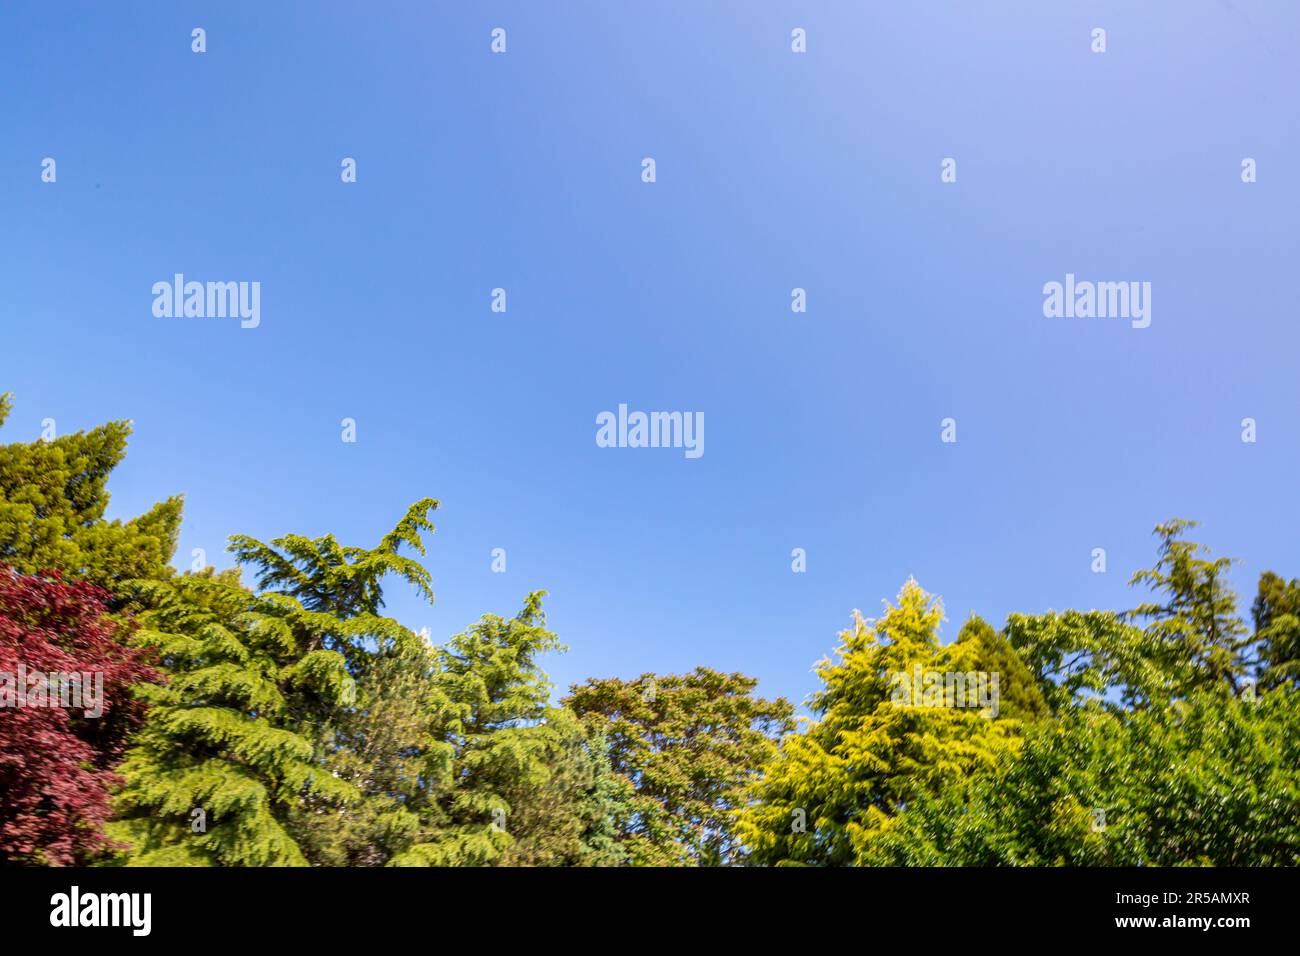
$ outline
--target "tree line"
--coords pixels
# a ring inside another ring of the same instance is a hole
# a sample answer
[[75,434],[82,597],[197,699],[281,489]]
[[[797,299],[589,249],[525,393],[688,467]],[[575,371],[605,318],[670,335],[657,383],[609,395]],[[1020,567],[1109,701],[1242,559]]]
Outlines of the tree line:
[[[939,643],[942,603],[910,579],[878,620],[855,615],[834,655],[820,662],[811,718],[800,726],[788,700],[759,697],[755,678],[699,667],[687,674],[587,679],[556,702],[540,661],[563,646],[546,621],[541,590],[525,595],[512,617],[489,614],[437,646],[384,613],[384,582],[399,578],[432,602],[430,574],[419,562],[439,502],[421,499],[372,547],[289,534],[267,542],[236,534],[229,543],[237,568],[179,573],[172,567],[183,503],[171,497],[132,521],[106,520],[109,475],[126,453],[128,422],[49,439],[0,446],[0,783],[0,863],[7,865],[272,866],[1156,865],[1295,865],[1300,858],[1300,580],[1263,573],[1247,620],[1227,580],[1230,561],[1186,538],[1194,523],[1177,519],[1157,526],[1158,561],[1133,579],[1150,597],[1130,610],[1012,614],[1001,630],[972,615],[951,644]],[[100,675],[103,709],[14,705],[18,673]],[[952,699],[898,699],[899,674],[995,675],[998,706],[981,710]],[[0,395],[0,425],[11,407]]]

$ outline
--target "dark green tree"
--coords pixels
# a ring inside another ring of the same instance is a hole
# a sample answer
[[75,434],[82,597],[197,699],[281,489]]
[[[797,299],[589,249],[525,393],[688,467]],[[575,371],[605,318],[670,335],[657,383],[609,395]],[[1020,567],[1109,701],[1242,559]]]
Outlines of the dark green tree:
[[521,800],[557,783],[557,760],[574,736],[570,716],[548,704],[551,686],[537,659],[544,653],[562,648],[555,634],[546,628],[541,592],[532,592],[516,617],[506,619],[490,614],[434,652],[436,665],[431,698],[431,733],[440,768],[416,808],[421,820],[420,840],[392,861],[398,865],[495,865],[507,860],[509,853],[528,854],[519,839],[536,830],[538,807],[523,808]]
[[621,841],[620,823],[630,811],[630,788],[612,769],[607,740],[591,733],[568,709],[558,708],[548,714],[551,733],[546,738],[549,747],[542,757],[546,770],[544,777],[520,777],[506,783],[502,794],[510,806],[509,831],[513,842],[500,857],[500,866],[613,866],[623,864],[629,856]]
[[437,663],[429,647],[401,647],[377,653],[357,682],[354,706],[339,708],[308,728],[313,747],[327,773],[355,788],[358,797],[342,808],[327,794],[307,793],[292,809],[287,826],[312,864],[335,866],[384,866],[420,840],[422,832],[420,809],[431,789],[447,779],[449,761],[432,737],[433,713],[438,705],[434,689]]
[[1253,608],[1253,618],[1256,630],[1255,637],[1258,642],[1260,683],[1266,687],[1287,686],[1300,687],[1300,580],[1294,579],[1288,581],[1270,571],[1261,575]]
[[1005,635],[1001,634],[978,615],[972,615],[963,625],[954,644],[949,650],[950,668],[956,671],[971,671],[999,675],[999,717],[1029,722],[1048,716],[1049,708],[1035,676]]
[[1157,526],[1154,533],[1161,539],[1160,555],[1155,568],[1136,572],[1130,583],[1148,585],[1159,597],[1130,611],[1129,618],[1147,621],[1145,632],[1153,639],[1161,659],[1182,692],[1206,685],[1227,684],[1235,691],[1249,668],[1244,654],[1251,641],[1239,615],[1237,597],[1226,581],[1233,561],[1229,558],[1208,559],[1209,548],[1183,539],[1183,534],[1197,523],[1183,519],[1174,519]]
[[534,593],[517,616],[509,621],[490,614],[442,647],[403,648],[376,656],[358,681],[357,704],[313,725],[324,767],[362,794],[340,813],[327,796],[306,795],[290,821],[309,859],[333,865],[499,865],[522,866],[613,865],[623,861],[614,822],[622,811],[620,781],[611,773],[605,742],[589,734],[569,711],[548,705],[551,686],[537,663],[539,655],[559,645],[555,635],[545,628],[540,593]]
[[775,740],[793,728],[793,707],[784,699],[767,700],[753,695],[757,680],[738,673],[728,674],[700,667],[685,675],[642,674],[637,680],[593,679],[573,687],[564,702],[581,717],[593,733],[609,741],[613,769],[633,792],[629,813],[620,820],[620,836],[634,865],[718,865],[733,862],[737,852],[732,811],[743,800],[743,791],[775,752]]

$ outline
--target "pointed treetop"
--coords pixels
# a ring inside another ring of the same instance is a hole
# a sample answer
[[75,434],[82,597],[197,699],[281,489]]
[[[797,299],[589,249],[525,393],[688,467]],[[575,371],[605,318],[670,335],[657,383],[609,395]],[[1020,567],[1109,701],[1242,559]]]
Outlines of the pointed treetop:
[[[0,558],[26,574],[58,569],[71,577],[84,579],[113,591],[123,581],[135,579],[165,579],[174,573],[170,565],[179,533],[182,505],[180,497],[168,498],[140,517],[127,521],[103,519],[109,503],[107,484],[112,470],[124,458],[130,424],[117,420],[92,429],[26,443],[0,444]],[[0,424],[12,407],[10,395],[0,395]]]
[[381,582],[386,574],[395,574],[416,588],[431,604],[434,599],[429,572],[414,559],[397,553],[402,544],[407,544],[423,555],[426,551],[420,532],[435,530],[427,515],[440,504],[433,498],[424,498],[412,505],[398,524],[372,549],[341,546],[331,534],[313,540],[299,535],[286,535],[272,540],[269,545],[245,535],[232,536],[229,548],[238,562],[256,567],[258,588],[294,598],[308,610],[329,612],[344,617],[376,612],[384,605]]

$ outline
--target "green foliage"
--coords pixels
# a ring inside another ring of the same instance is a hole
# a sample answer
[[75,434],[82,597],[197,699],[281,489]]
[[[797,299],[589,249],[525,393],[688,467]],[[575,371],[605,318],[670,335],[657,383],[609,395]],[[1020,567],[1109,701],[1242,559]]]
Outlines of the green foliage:
[[[1300,865],[1300,579],[1261,575],[1248,630],[1227,580],[1232,562],[1185,538],[1195,523],[1176,518],[1158,526],[1159,559],[1131,579],[1153,593],[1135,609],[1011,614],[1002,632],[973,615],[950,645],[938,643],[941,604],[911,580],[876,622],[856,614],[833,659],[819,662],[813,720],[797,734],[789,702],[756,697],[754,678],[699,668],[688,674],[587,680],[555,707],[540,657],[561,647],[534,591],[512,619],[489,614],[439,648],[428,646],[397,621],[382,615],[385,580],[399,578],[432,602],[431,574],[402,548],[423,554],[437,500],[422,498],[374,548],[344,547],[333,537],[232,538],[231,551],[255,575],[256,592],[234,571],[176,575],[170,566],[181,522],[181,498],[170,498],[132,521],[106,521],[108,476],[124,455],[130,424],[116,422],[51,440],[0,446],[0,560],[21,577],[50,569],[112,590],[113,620],[138,617],[120,631],[154,653],[167,681],[135,684],[130,694],[150,709],[106,749],[114,760],[128,741],[107,835],[123,843],[106,861],[136,865],[541,866],[686,865]],[[23,823],[55,847],[105,845],[38,810]],[[11,762],[11,788],[41,793],[27,757]],[[961,697],[981,675],[998,678],[992,707]],[[11,630],[12,655],[36,647],[26,629]],[[14,752],[40,751],[27,734],[11,734]],[[105,760],[97,814],[101,821],[111,760]],[[96,636],[80,625],[64,638],[86,644]],[[70,767],[86,759],[71,750],[54,756]],[[0,394],[0,426],[12,407]]]
[[[154,708],[124,764],[114,834],[134,847],[128,861],[143,865],[589,865],[615,864],[624,858],[613,824],[623,795],[600,738],[589,733],[570,712],[549,706],[550,685],[537,663],[540,655],[560,646],[546,626],[538,591],[512,620],[489,615],[441,648],[429,648],[400,623],[376,613],[383,606],[382,578],[395,574],[431,598],[428,572],[397,551],[404,544],[421,551],[435,501],[424,499],[373,549],[340,546],[331,535],[313,540],[290,534],[267,544],[239,535],[231,550],[256,572],[262,594],[242,588],[235,573],[185,575],[170,582],[136,582],[132,595],[143,610],[141,641],[157,649],[170,681],[149,694]],[[206,813],[206,830],[194,833],[189,815],[197,808]]]
[[[301,802],[315,811],[383,818],[379,826],[404,827],[402,814],[387,814],[326,760],[334,743],[320,735],[338,715],[356,706],[356,686],[385,656],[412,652],[419,639],[397,622],[374,613],[383,604],[378,579],[390,571],[427,587],[427,572],[415,573],[395,549],[403,542],[422,550],[419,530],[432,528],[425,516],[435,503],[427,499],[415,506],[376,549],[340,548],[331,536],[313,540],[289,535],[268,545],[240,535],[231,545],[242,563],[254,566],[263,585],[281,588],[257,596],[240,585],[237,573],[185,575],[170,582],[136,582],[134,595],[143,607],[141,642],[156,648],[170,679],[166,687],[147,691],[153,707],[137,742],[120,768],[126,782],[118,799],[115,835],[134,846],[131,862],[139,864],[298,865],[309,861],[291,831]],[[194,833],[190,816],[196,809],[205,814],[205,830]]]
[[1038,688],[1054,713],[1060,714],[1106,694],[1117,693],[1130,705],[1171,700],[1184,678],[1184,671],[1175,667],[1175,655],[1158,635],[1135,627],[1116,611],[1065,611],[1036,615],[1010,614],[1005,633],[1011,645],[1034,673]]
[[535,659],[559,643],[545,627],[538,592],[512,621],[490,615],[442,648],[399,648],[376,658],[358,684],[358,703],[319,726],[318,750],[328,771],[357,788],[362,797],[338,813],[327,799],[308,796],[290,821],[310,860],[331,865],[502,865],[519,866],[614,865],[624,857],[613,825],[624,795],[610,770],[604,741],[590,736],[570,711],[548,706],[550,686]]
[[[113,591],[120,582],[133,579],[163,579],[174,573],[168,564],[175,550],[182,513],[182,498],[174,497],[155,505],[150,511],[127,522],[103,520],[110,499],[106,487],[109,474],[123,458],[131,426],[126,422],[112,422],[89,431],[59,436],[50,441],[0,445],[0,559],[24,574],[56,569]],[[0,396],[0,426],[11,409],[10,395]]]
[[424,555],[426,551],[420,532],[435,530],[427,515],[440,504],[434,499],[426,498],[414,503],[393,530],[384,536],[377,548],[341,547],[331,534],[315,540],[292,534],[274,540],[269,546],[244,535],[232,536],[230,549],[240,563],[258,568],[258,589],[290,597],[308,611],[341,617],[376,613],[383,605],[381,581],[389,573],[405,580],[432,604],[433,598],[429,573],[417,561],[398,552],[403,543]]
[[541,757],[546,774],[520,775],[504,783],[502,795],[512,809],[508,828],[513,841],[497,862],[506,866],[613,866],[623,864],[629,855],[623,844],[618,824],[630,811],[630,787],[612,771],[608,742],[598,735],[590,734],[574,714],[566,709],[550,709],[547,716],[545,740],[547,746]]
[[[342,657],[331,651],[308,651],[271,606],[242,587],[234,570],[218,575],[210,572],[180,576],[172,582],[141,584],[135,593],[145,605],[140,643],[156,648],[171,679],[166,686],[146,690],[151,707],[143,729],[119,770],[126,782],[116,801],[117,819],[109,833],[133,847],[128,861],[136,865],[303,865],[307,860],[283,826],[289,810],[304,793],[314,792],[343,800],[353,791],[314,764],[312,744],[300,731],[304,714],[344,702],[353,684]],[[303,665],[313,653],[317,655],[310,667]]]
[[[1175,520],[1156,528],[1162,542],[1157,568],[1133,576],[1163,596],[1125,615],[1097,611],[1010,617],[1009,639],[1032,669],[1055,717],[1029,727],[1023,749],[968,781],[913,801],[863,858],[864,863],[889,865],[1294,865],[1300,861],[1300,701],[1291,684],[1298,588],[1269,573],[1262,578],[1254,612],[1268,692],[1242,684],[1249,641],[1226,582],[1227,559],[1204,560],[1204,547],[1180,539],[1191,523]],[[1143,630],[1127,622],[1139,617],[1150,621]]]
[[551,761],[564,741],[564,718],[547,704],[551,687],[537,660],[542,653],[560,648],[559,640],[545,626],[541,592],[533,592],[512,620],[486,614],[479,622],[434,652],[436,667],[432,687],[431,732],[442,761],[442,772],[418,806],[423,825],[421,839],[392,861],[398,865],[490,865],[500,862],[515,843],[511,793],[529,792],[552,779]]
[[1300,580],[1294,579],[1287,581],[1271,571],[1261,575],[1253,608],[1253,617],[1256,629],[1255,635],[1259,648],[1261,685],[1268,687],[1285,686],[1300,687]]
[[1181,537],[1194,523],[1176,518],[1155,528],[1162,542],[1156,568],[1136,572],[1131,583],[1148,585],[1159,597],[1127,612],[1069,610],[1033,616],[1012,613],[1006,629],[1011,644],[1036,674],[1040,689],[1055,713],[1112,694],[1128,707],[1164,706],[1197,688],[1221,686],[1236,689],[1247,670],[1246,650],[1252,642],[1237,612],[1236,598],[1225,579],[1232,562],[1226,558],[1211,560],[1202,557],[1209,549]]
[[954,672],[999,674],[999,717],[1030,722],[1046,716],[1050,710],[1041,684],[1006,636],[997,632],[982,618],[972,615],[963,626],[954,644],[947,648],[949,668]]
[[1154,533],[1161,538],[1160,556],[1155,568],[1136,572],[1131,583],[1146,583],[1164,599],[1141,604],[1130,613],[1130,617],[1150,619],[1145,632],[1160,648],[1159,660],[1180,692],[1227,681],[1235,690],[1247,667],[1242,653],[1249,644],[1245,627],[1238,614],[1236,597],[1225,581],[1233,561],[1227,558],[1209,559],[1199,556],[1210,552],[1202,545],[1182,540],[1183,533],[1197,523],[1177,518],[1157,526]]
[[991,775],[966,788],[955,788],[911,806],[863,862],[878,865],[1084,865],[1088,866],[1259,865],[1295,866],[1300,859],[1300,712],[1294,692],[1275,691],[1250,700],[1211,690],[1197,690],[1173,707],[1150,707],[1127,713],[1093,703],[1030,729],[1019,757],[1001,764]]
[[609,741],[613,768],[633,794],[619,830],[634,865],[718,865],[731,861],[736,851],[731,814],[744,789],[774,752],[774,738],[792,729],[792,706],[781,697],[771,702],[753,695],[757,680],[741,674],[727,674],[701,667],[686,675],[643,674],[638,680],[590,679],[585,685],[575,685],[564,702],[583,718],[590,730]]
[[449,748],[440,748],[431,736],[431,715],[438,704],[433,689],[437,664],[431,649],[418,643],[377,653],[357,683],[355,705],[339,709],[311,726],[313,748],[327,773],[353,787],[359,796],[341,809],[326,795],[306,794],[291,811],[287,827],[312,863],[333,866],[383,866],[420,840],[422,832],[420,809],[431,784],[446,779],[449,771]]
[[[1023,721],[1041,714],[1047,709],[1027,668],[977,620],[966,625],[963,639],[948,647],[940,646],[935,632],[944,615],[938,601],[910,579],[881,619],[870,623],[855,613],[853,628],[843,632],[837,661],[823,660],[816,671],[826,686],[811,699],[819,718],[803,733],[788,735],[779,754],[749,791],[750,803],[738,810],[738,828],[752,863],[786,865],[848,865],[864,863],[906,807],[921,799],[961,787],[972,775],[991,772],[1018,748]],[[898,695],[899,675],[962,673],[1006,667],[999,675],[999,694],[1005,694],[1010,706],[993,717],[985,710],[960,706],[953,693],[936,702]]]

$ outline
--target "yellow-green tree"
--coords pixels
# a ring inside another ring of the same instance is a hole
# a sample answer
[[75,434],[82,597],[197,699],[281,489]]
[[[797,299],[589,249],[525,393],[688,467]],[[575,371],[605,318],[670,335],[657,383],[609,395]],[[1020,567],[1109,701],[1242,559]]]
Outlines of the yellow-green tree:
[[[866,861],[873,842],[885,834],[908,802],[958,786],[973,775],[990,772],[1019,746],[1023,722],[1046,711],[1029,673],[1000,638],[980,622],[969,624],[964,639],[943,647],[935,633],[943,617],[941,603],[910,579],[881,618],[870,622],[855,612],[853,626],[843,633],[836,660],[823,660],[816,669],[825,686],[810,701],[818,717],[804,732],[788,735],[778,756],[748,791],[748,803],[738,811],[738,831],[751,863],[782,865],[853,865]],[[978,683],[982,672],[986,694],[971,699],[971,679]],[[992,694],[992,675],[997,674],[996,694]]]
[[[77,432],[28,443],[0,445],[0,560],[27,574],[55,569],[113,591],[120,582],[131,579],[171,577],[169,564],[176,546],[182,514],[182,500],[175,496],[159,503],[142,516],[126,521],[103,519],[110,499],[106,487],[110,473],[123,459],[131,430],[128,421],[109,422],[87,432]],[[0,426],[11,410],[11,396],[0,394]]]

